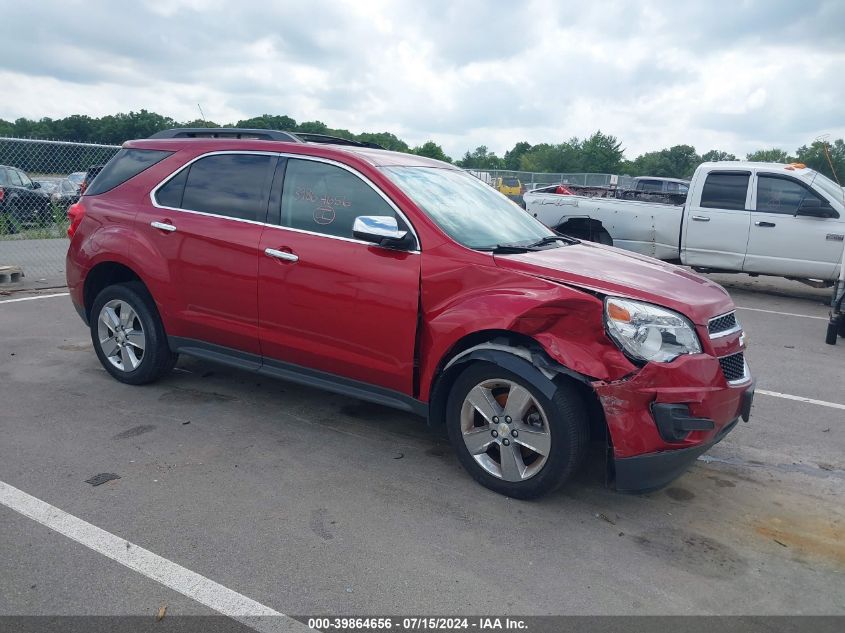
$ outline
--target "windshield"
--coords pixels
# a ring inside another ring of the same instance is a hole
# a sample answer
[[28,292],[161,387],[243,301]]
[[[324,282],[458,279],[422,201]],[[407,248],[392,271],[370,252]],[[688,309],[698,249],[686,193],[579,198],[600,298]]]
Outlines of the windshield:
[[818,172],[817,171],[812,182],[811,181],[811,186],[817,186],[826,193],[838,202],[842,203],[845,196],[845,193],[842,188],[829,178]]
[[460,170],[424,167],[386,167],[382,170],[422,209],[454,240],[467,247],[480,250],[492,250],[498,245],[531,244],[554,233],[514,203],[470,174]]

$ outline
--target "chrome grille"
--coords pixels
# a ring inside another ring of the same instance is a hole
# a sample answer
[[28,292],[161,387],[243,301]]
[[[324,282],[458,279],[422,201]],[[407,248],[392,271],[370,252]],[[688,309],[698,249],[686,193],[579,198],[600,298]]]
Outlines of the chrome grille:
[[742,380],[745,376],[745,368],[744,353],[740,352],[732,355],[720,358],[719,360],[721,368],[726,379],[730,382]]
[[738,323],[736,317],[735,312],[731,312],[711,319],[708,324],[708,331],[712,339],[712,337],[738,329]]

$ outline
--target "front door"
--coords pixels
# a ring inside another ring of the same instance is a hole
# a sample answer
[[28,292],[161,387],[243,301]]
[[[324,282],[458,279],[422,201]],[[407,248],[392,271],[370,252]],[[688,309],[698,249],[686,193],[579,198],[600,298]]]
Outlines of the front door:
[[845,220],[838,217],[823,218],[797,215],[800,203],[807,198],[817,198],[821,206],[830,209],[831,214],[839,215],[827,201],[798,180],[784,175],[758,174],[756,178],[756,204],[751,216],[750,234],[744,271],[818,279],[836,279],[838,272],[838,264],[843,252],[843,236],[845,232]]
[[413,395],[414,356],[419,302],[420,252],[385,249],[351,237],[355,216],[395,216],[400,225],[406,224],[394,206],[376,187],[345,167],[316,160],[292,158],[287,160],[280,208],[271,209],[269,221],[275,225],[264,228],[260,245],[258,294],[261,346],[265,364],[287,363]]

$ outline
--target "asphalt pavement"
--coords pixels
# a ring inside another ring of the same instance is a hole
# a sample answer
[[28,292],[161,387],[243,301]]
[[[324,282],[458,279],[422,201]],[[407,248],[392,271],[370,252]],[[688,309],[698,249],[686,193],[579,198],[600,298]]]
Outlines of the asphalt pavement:
[[[173,375],[151,386],[131,387],[113,381],[98,364],[86,330],[66,297],[21,293],[0,297],[0,446],[0,523],[0,615],[155,615],[166,604],[168,615],[212,613],[180,579],[180,568],[214,583],[211,596],[237,595],[280,613],[299,615],[354,614],[845,614],[845,339],[835,346],[824,345],[827,291],[794,292],[787,282],[754,288],[754,280],[728,279],[749,344],[748,360],[759,388],[750,424],[742,424],[669,488],[643,496],[621,495],[604,487],[602,453],[593,451],[590,466],[558,493],[534,502],[513,501],[478,486],[462,470],[444,438],[418,418],[386,408],[183,357]],[[141,552],[136,559],[104,554],[112,537]],[[50,504],[39,520],[24,515],[27,504]],[[84,481],[102,472],[121,477],[96,487]],[[155,555],[163,576],[143,571]]]

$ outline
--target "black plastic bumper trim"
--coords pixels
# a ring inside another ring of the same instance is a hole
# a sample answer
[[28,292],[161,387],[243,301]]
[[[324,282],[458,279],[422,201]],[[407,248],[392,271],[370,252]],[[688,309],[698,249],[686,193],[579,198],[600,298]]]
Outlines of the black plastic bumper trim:
[[640,494],[657,490],[665,486],[682,474],[698,457],[724,438],[735,426],[736,426],[738,418],[729,423],[712,441],[693,447],[648,454],[632,457],[614,459],[615,473],[615,487],[618,492]]
[[671,403],[653,403],[651,407],[652,414],[661,436],[666,442],[676,442],[681,441],[692,431],[706,431],[715,429],[715,422],[708,418],[701,418],[693,417],[690,413],[688,405]]

